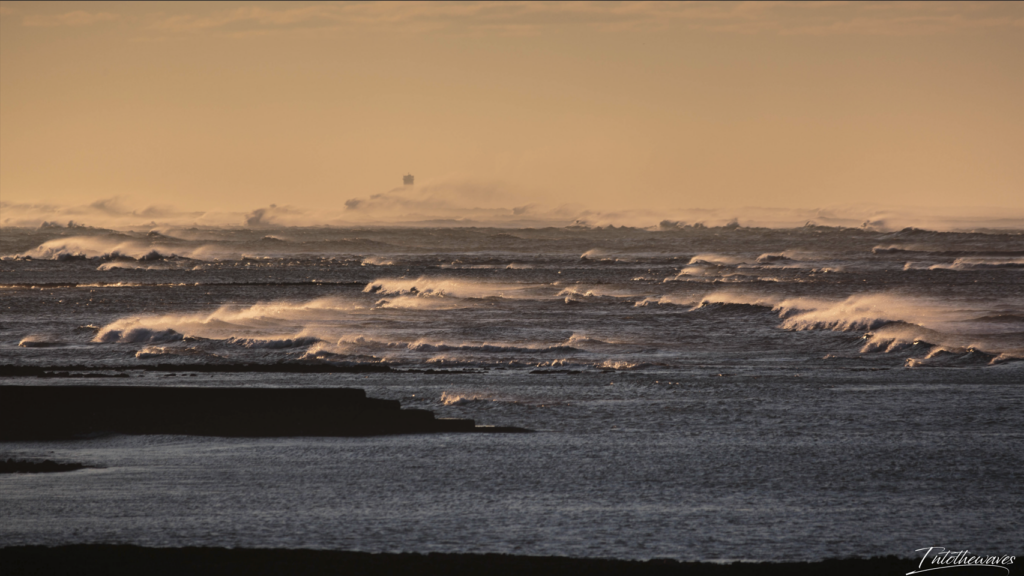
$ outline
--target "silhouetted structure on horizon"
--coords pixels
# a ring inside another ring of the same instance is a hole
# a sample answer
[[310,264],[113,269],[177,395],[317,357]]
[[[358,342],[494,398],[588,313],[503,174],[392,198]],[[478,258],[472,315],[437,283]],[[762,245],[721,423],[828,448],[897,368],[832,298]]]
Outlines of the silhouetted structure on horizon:
[[414,183],[414,176],[411,174],[406,174],[403,178],[403,184],[406,186],[412,186]]

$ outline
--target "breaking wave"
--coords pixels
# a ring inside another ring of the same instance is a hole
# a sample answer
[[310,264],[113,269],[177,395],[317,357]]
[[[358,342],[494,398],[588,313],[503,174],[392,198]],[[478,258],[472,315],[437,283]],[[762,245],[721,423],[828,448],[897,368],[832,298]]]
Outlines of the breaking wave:
[[319,338],[311,337],[284,338],[278,339],[242,338],[232,338],[227,339],[227,342],[252,349],[278,349],[308,346],[312,345],[320,341]]
[[384,295],[414,295],[419,297],[492,298],[520,298],[527,297],[523,292],[536,286],[531,285],[487,282],[464,280],[452,278],[422,277],[415,279],[395,278],[374,280],[366,285],[363,292]]
[[419,297],[416,295],[408,295],[404,294],[378,300],[374,305],[374,309],[397,309],[420,310],[449,310],[469,306],[463,301],[456,298],[445,298],[441,297],[437,298]]
[[690,258],[688,265],[710,264],[715,265],[733,265],[745,263],[746,259],[742,257],[733,255],[727,255],[715,253],[701,253]]
[[440,402],[445,406],[462,406],[477,402],[491,402],[496,399],[486,395],[476,393],[472,394],[468,393],[458,394],[445,391],[441,394]]
[[140,261],[130,260],[128,261],[120,260],[105,262],[96,267],[98,271],[106,271],[119,269],[126,270],[167,270],[175,267],[167,263],[154,263],[146,261]]
[[670,305],[692,307],[698,303],[692,297],[675,295],[662,295],[664,296],[647,297],[641,300],[637,300],[634,304],[635,307],[644,307],[654,305]]
[[[283,347],[306,345],[321,337],[314,333],[302,334],[303,330],[316,332],[320,327],[327,333],[350,317],[350,313],[366,309],[363,305],[346,299],[326,297],[306,302],[279,301],[245,306],[223,306],[211,312],[179,314],[132,316],[120,319],[100,328],[93,341],[105,343],[139,343],[179,340],[186,336],[219,340],[230,340],[247,347]],[[283,344],[290,341],[298,344]]]
[[870,331],[860,352],[898,352],[916,346],[923,347],[943,346],[962,349],[984,350],[995,356],[1005,353],[1012,356],[1020,352],[1013,333],[1003,335],[978,321],[986,316],[979,316],[991,303],[978,304],[960,303],[956,307],[942,300],[885,293],[874,293],[851,296],[842,300],[834,300],[805,297],[788,297],[722,292],[705,296],[692,310],[727,309],[734,306],[768,309],[778,314],[782,321],[779,327],[788,330]]
[[124,329],[119,329],[107,327],[101,330],[94,339],[95,342],[106,343],[146,343],[179,341],[183,339],[183,335],[171,329],[153,329],[141,327],[137,327]]
[[63,343],[49,335],[28,335],[19,341],[18,346],[28,348],[42,348],[58,346],[62,345]]
[[153,359],[158,358],[164,359],[173,358],[181,358],[190,361],[202,360],[205,361],[213,360],[218,361],[224,361],[223,357],[211,353],[192,346],[168,345],[170,346],[146,346],[142,348],[135,353],[135,358],[141,360]]
[[793,259],[783,253],[766,253],[759,256],[756,260],[757,263],[761,263],[784,262],[792,261]]
[[934,270],[939,269],[958,270],[976,270],[990,268],[1003,268],[1024,269],[1024,257],[1010,258],[992,258],[970,257],[958,258],[948,265],[944,264],[935,264],[928,268]]
[[595,338],[589,337],[585,335],[573,333],[566,341],[564,345],[576,348],[583,346],[597,346],[608,345],[609,342]]
[[450,352],[454,351],[465,352],[504,353],[522,353],[539,354],[574,352],[578,350],[572,346],[564,345],[540,346],[536,347],[530,346],[525,347],[505,344],[493,344],[489,343],[475,344],[458,344],[415,342],[407,345],[408,350],[420,352]]
[[377,256],[368,256],[361,261],[361,266],[389,266],[394,265],[394,261],[383,257]]
[[122,235],[115,236],[76,236],[50,240],[29,251],[17,255],[16,258],[64,261],[75,260],[132,260],[138,262],[150,262],[172,258],[203,259],[198,255],[209,251],[209,247],[176,247],[158,244],[153,244],[140,240],[131,239]]

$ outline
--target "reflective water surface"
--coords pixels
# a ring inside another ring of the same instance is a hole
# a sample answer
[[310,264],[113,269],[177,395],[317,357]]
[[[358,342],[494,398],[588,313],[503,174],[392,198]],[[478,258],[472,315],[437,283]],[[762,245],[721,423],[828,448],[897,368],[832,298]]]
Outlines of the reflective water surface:
[[[69,473],[0,476],[0,543],[126,542],[158,546],[200,545],[323,548],[375,551],[501,552],[630,558],[729,559],[814,559],[844,555],[910,554],[929,545],[1013,554],[1024,522],[1024,391],[1024,237],[1015,233],[889,232],[809,227],[792,230],[725,228],[672,229],[164,230],[121,232],[79,228],[9,229],[0,236],[0,363],[92,374],[128,374],[128,378],[3,378],[3,384],[186,386],[350,386],[446,417],[475,418],[479,424],[526,426],[537,434],[254,439],[105,436],[71,442],[0,443],[0,456],[79,461],[96,467]],[[208,373],[203,366],[269,365],[388,366],[393,372],[372,374]]]

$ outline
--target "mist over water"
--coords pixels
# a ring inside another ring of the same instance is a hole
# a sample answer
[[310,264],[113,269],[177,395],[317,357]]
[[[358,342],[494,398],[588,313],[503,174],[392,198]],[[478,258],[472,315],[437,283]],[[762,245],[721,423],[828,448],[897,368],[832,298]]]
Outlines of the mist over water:
[[[371,395],[486,424],[531,427],[540,434],[524,437],[264,440],[246,443],[217,439],[107,437],[74,443],[3,443],[0,456],[38,457],[43,449],[109,467],[67,479],[72,501],[116,511],[85,522],[46,502],[62,480],[5,482],[0,541],[7,543],[130,542],[162,546],[203,545],[338,548],[374,551],[465,551],[640,558],[722,559],[815,559],[840,555],[910,554],[924,545],[983,542],[1012,552],[1004,523],[984,520],[997,512],[1011,524],[1020,522],[1019,483],[1024,343],[1024,235],[1018,230],[959,232],[812,225],[786,228],[666,224],[643,228],[575,226],[531,228],[421,227],[179,227],[103,229],[79,226],[5,227],[0,236],[3,364],[72,372],[49,378],[7,378],[10,383],[76,384],[82,374],[98,375],[97,384],[365,387]],[[180,483],[205,504],[169,531],[163,523],[182,503],[155,495]],[[944,517],[931,516],[926,502],[966,494]],[[301,374],[303,368],[392,370],[386,373]],[[265,509],[288,510],[268,532],[257,527]],[[983,455],[969,467],[937,466],[952,453],[955,460]],[[321,513],[313,513],[298,494],[314,494]],[[162,472],[169,469],[204,470],[187,478]],[[357,514],[337,486],[360,501]],[[253,494],[249,502],[234,501],[234,491]]]
[[499,185],[455,181],[399,188],[324,205],[271,204],[263,206],[240,206],[225,210],[187,210],[168,205],[135,206],[127,199],[114,197],[78,206],[0,202],[0,227],[32,227],[103,228],[121,230],[217,229],[221,228],[257,230],[317,226],[348,227],[378,226],[535,228],[572,226],[588,228],[614,226],[661,230],[713,227],[795,228],[804,225],[855,228],[892,232],[911,227],[935,231],[1019,231],[1024,229],[1024,210],[1018,207],[976,206],[949,208],[940,205],[884,206],[860,203],[856,199],[825,206],[776,207],[691,207],[702,203],[693,197],[680,205],[652,207],[630,203],[611,206],[589,206],[543,202]]

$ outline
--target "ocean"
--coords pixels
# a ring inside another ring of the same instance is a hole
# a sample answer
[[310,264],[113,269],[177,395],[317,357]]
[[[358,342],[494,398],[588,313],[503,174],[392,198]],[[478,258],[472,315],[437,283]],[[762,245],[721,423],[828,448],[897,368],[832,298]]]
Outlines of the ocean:
[[[784,229],[663,225],[659,228],[163,228],[116,231],[75,225],[0,230],[0,344],[5,384],[364,388],[368,395],[480,424],[531,428],[534,434],[446,434],[345,438],[239,438],[103,435],[64,442],[0,442],[0,459],[54,459],[92,466],[72,473],[0,475],[0,545],[92,543],[333,549],[378,552],[487,552],[633,559],[726,560],[801,560],[891,554],[909,557],[930,546],[1004,554],[1020,553],[1024,524],[1024,233],[1016,231],[945,232],[814,226]],[[18,366],[46,369],[46,378],[17,376]]]

